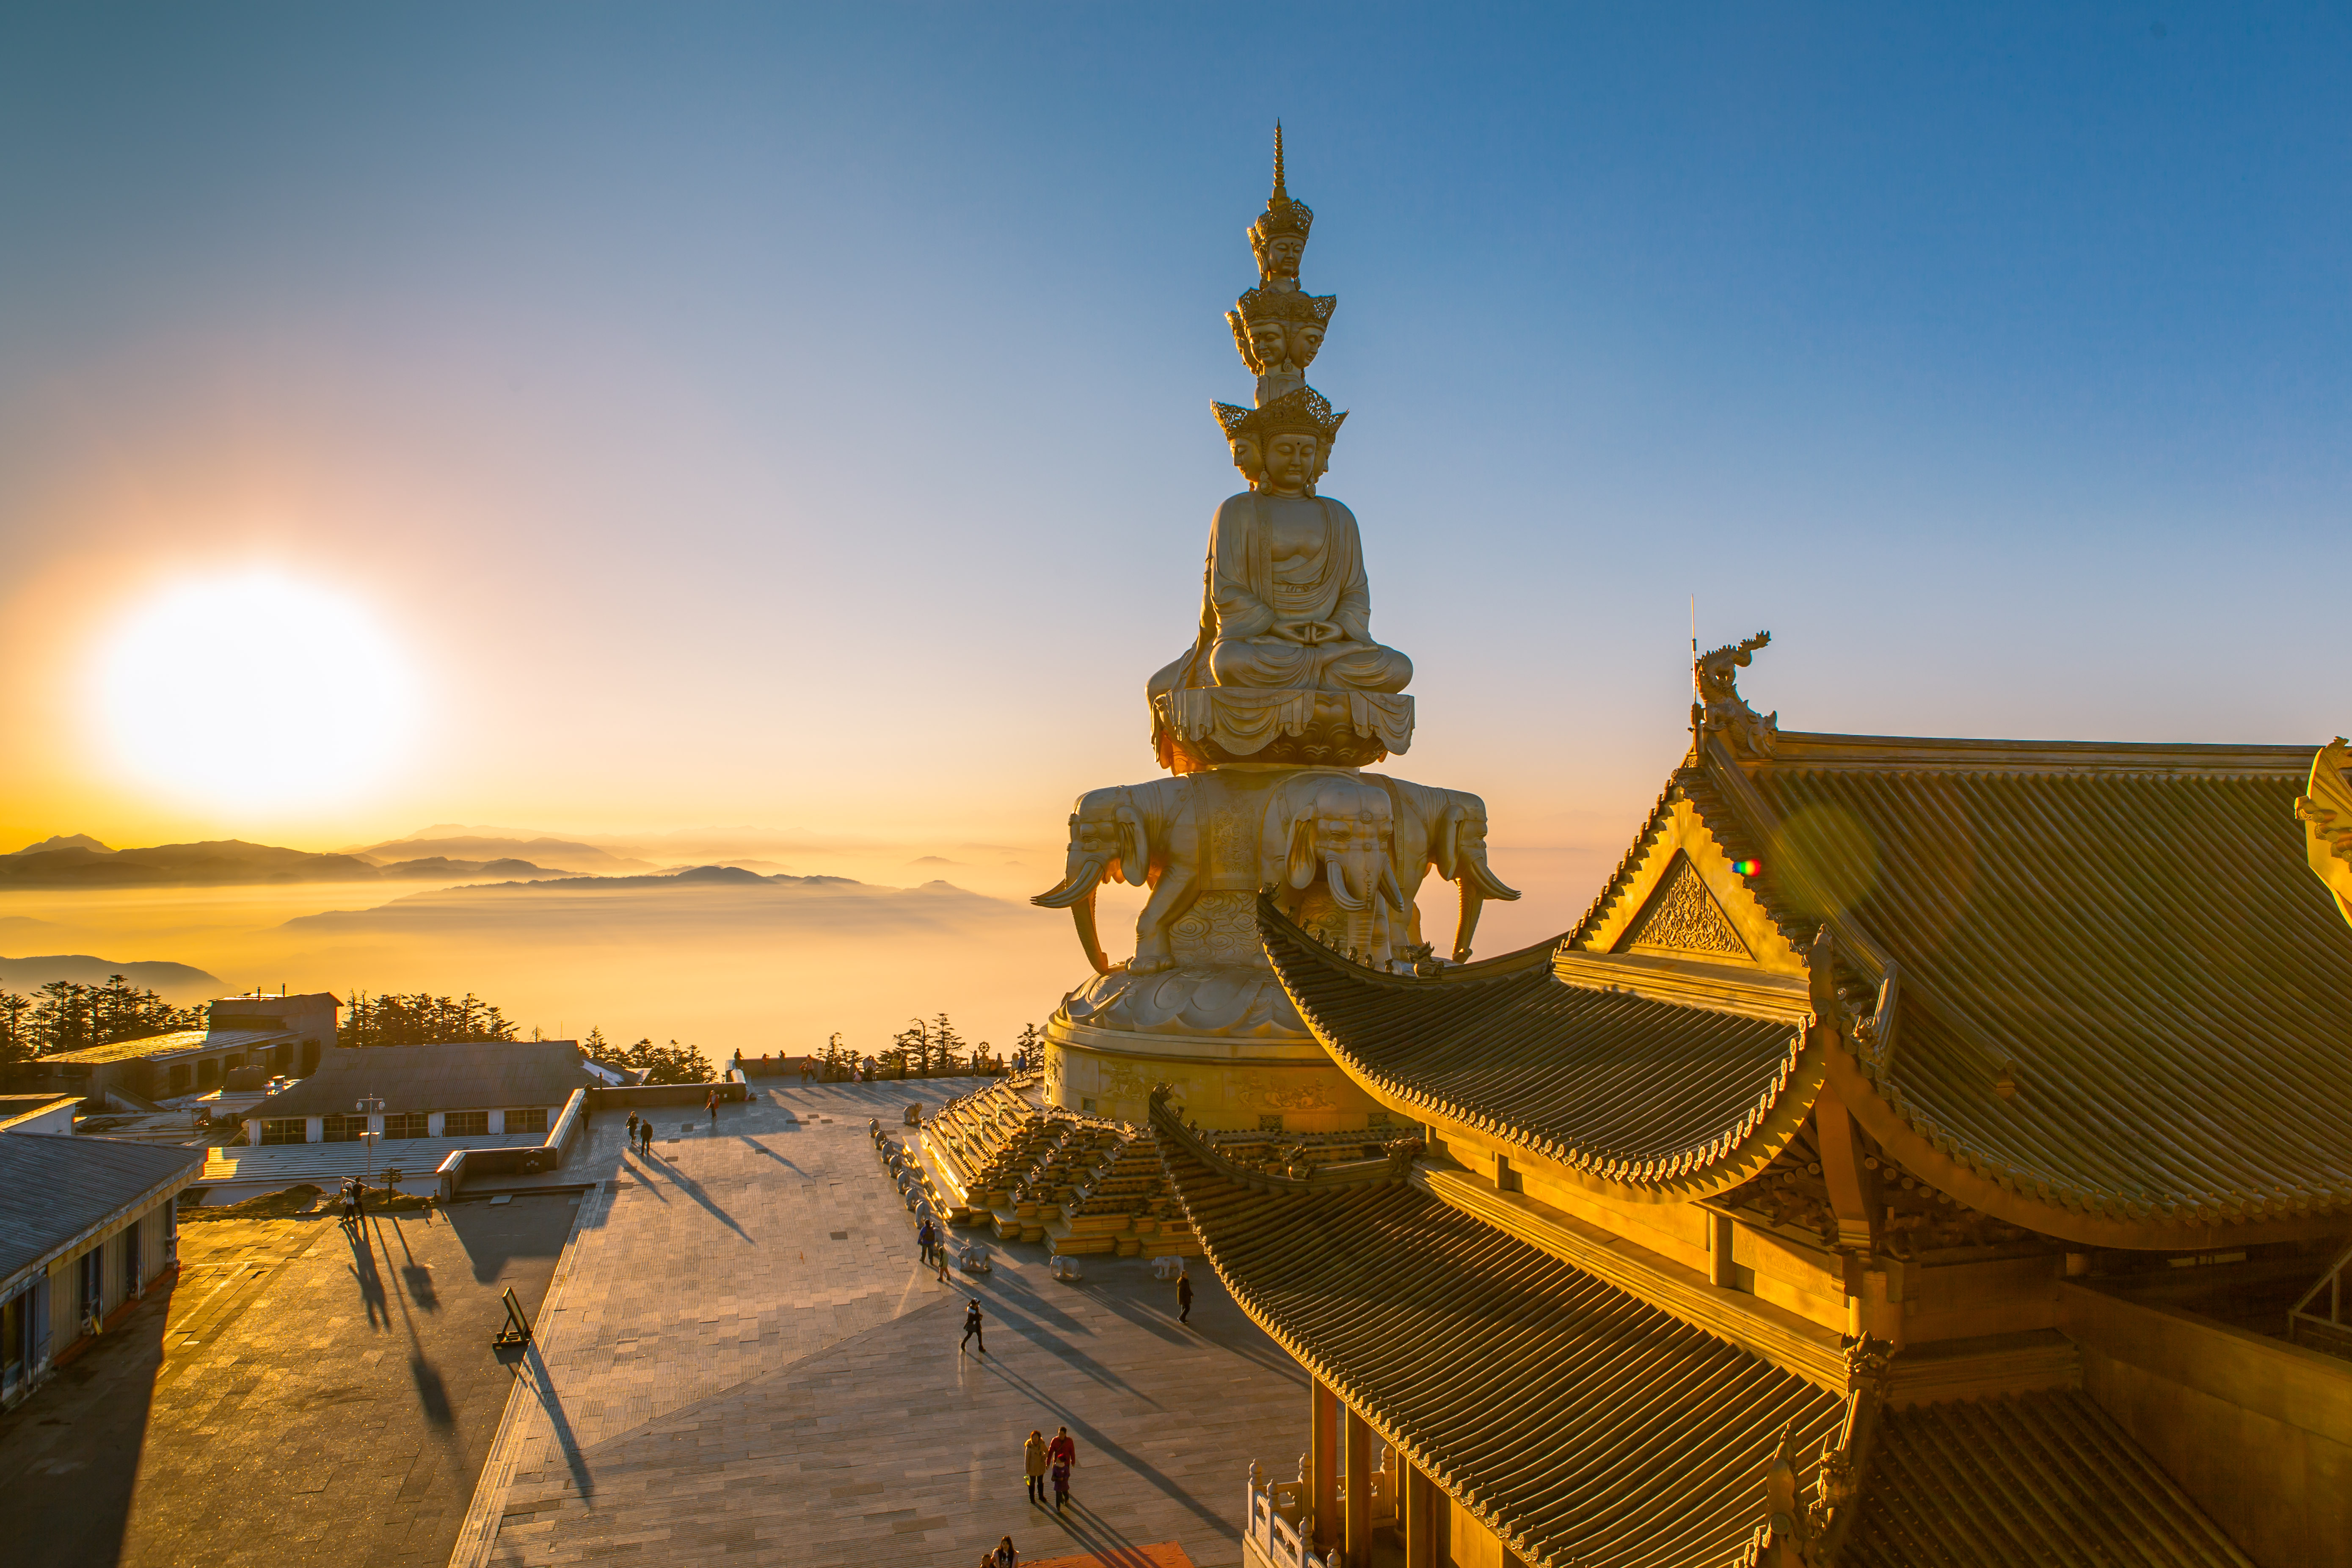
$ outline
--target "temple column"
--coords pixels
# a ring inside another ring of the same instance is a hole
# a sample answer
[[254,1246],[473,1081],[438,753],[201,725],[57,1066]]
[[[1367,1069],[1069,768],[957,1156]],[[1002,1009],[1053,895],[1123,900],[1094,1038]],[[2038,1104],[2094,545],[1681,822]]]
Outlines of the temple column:
[[1406,1568],[1440,1568],[1444,1498],[1432,1479],[1416,1466],[1400,1457],[1400,1526],[1404,1543]]
[[1345,1413],[1344,1439],[1345,1465],[1348,1483],[1344,1512],[1344,1543],[1349,1563],[1370,1563],[1372,1549],[1372,1430],[1351,1406]]
[[1339,1435],[1337,1394],[1318,1380],[1310,1378],[1310,1477],[1314,1543],[1318,1551],[1334,1544],[1339,1520],[1338,1494]]

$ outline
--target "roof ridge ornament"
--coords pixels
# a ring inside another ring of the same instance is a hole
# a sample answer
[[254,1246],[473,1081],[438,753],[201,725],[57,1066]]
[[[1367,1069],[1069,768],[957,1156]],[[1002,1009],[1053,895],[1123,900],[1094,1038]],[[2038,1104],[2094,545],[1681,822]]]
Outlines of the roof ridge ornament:
[[2311,868],[2334,897],[2346,920],[2352,921],[2352,779],[2347,779],[2352,760],[2346,737],[2337,736],[2314,756],[2305,792],[2294,801],[2294,815],[2305,826],[2306,857]]
[[1759,716],[1737,690],[1738,669],[1751,663],[1754,652],[1770,644],[1771,633],[1762,630],[1755,636],[1695,657],[1694,667],[1698,726],[1721,736],[1735,752],[1760,759],[1770,758],[1777,744],[1777,712]]
[[1863,1334],[1842,1342],[1848,1372],[1848,1388],[1843,1419],[1825,1437],[1817,1465],[1811,1504],[1801,1502],[1793,1420],[1783,1428],[1769,1464],[1764,1482],[1766,1515],[1735,1562],[1736,1568],[1823,1568],[1835,1562],[1854,1514],[1864,1472],[1874,1447],[1894,1346],[1887,1341]]

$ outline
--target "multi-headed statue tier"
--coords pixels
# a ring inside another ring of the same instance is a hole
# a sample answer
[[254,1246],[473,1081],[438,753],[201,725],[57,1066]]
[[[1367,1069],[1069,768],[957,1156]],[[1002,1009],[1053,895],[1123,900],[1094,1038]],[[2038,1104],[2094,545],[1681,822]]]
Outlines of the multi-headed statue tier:
[[[1260,278],[1226,316],[1238,351],[1257,379],[1254,406],[1212,405],[1248,489],[1222,502],[1211,525],[1199,626],[1193,643],[1147,683],[1155,753],[1172,777],[1089,792],[1076,803],[1065,879],[1034,902],[1071,910],[1097,978],[1066,997],[1049,1026],[1048,1088],[1060,1103],[1139,1121],[1151,1083],[1169,1079],[1202,1125],[1314,1131],[1363,1126],[1377,1108],[1323,1056],[1272,973],[1256,933],[1255,896],[1265,887],[1308,929],[1371,966],[1411,973],[1466,960],[1483,900],[1517,898],[1485,865],[1485,805],[1475,796],[1360,771],[1409,747],[1413,725],[1411,660],[1371,638],[1370,586],[1354,513],[1317,490],[1345,416],[1306,382],[1338,302],[1303,290],[1297,278],[1314,213],[1286,192],[1280,127],[1276,127],[1273,194],[1248,234]],[[1105,879],[1148,888],[1132,960],[1115,964],[1104,954],[1095,917],[1096,891]],[[1432,868],[1459,887],[1460,916],[1445,959],[1422,938],[1415,895]]]

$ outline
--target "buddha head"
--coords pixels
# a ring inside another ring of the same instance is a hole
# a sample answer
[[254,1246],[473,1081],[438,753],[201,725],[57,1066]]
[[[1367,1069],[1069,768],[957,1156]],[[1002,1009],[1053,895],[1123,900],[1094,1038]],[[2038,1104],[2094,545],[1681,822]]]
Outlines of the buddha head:
[[1334,437],[1346,415],[1332,410],[1327,400],[1311,388],[1302,386],[1254,409],[1223,404],[1213,405],[1238,468],[1255,489],[1279,495],[1314,494],[1313,486],[1325,470]]
[[1285,369],[1303,373],[1319,351],[1336,304],[1336,296],[1310,296],[1297,291],[1279,292],[1260,288],[1244,294],[1227,318],[1242,358],[1260,376]]
[[1234,465],[1255,489],[1265,479],[1265,466],[1258,442],[1254,436],[1236,434],[1228,437]]
[[1274,186],[1265,211],[1248,231],[1251,245],[1260,270],[1262,284],[1284,283],[1295,286],[1314,216],[1311,209],[1289,197],[1286,188],[1281,129],[1277,122],[1276,132]]

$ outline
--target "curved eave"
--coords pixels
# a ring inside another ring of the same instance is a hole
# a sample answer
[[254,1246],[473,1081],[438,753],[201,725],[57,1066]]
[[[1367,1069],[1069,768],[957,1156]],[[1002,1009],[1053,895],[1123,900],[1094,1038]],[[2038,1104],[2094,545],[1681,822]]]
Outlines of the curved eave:
[[1974,1152],[1962,1143],[1958,1157],[1925,1134],[1881,1092],[1842,1043],[1825,1052],[1828,1087],[1887,1154],[1912,1174],[1950,1194],[1957,1201],[2011,1225],[2059,1239],[2093,1247],[2132,1250],[2184,1252],[2284,1241],[2304,1241],[2340,1236],[2347,1229],[2347,1217],[2336,1209],[2289,1218],[2212,1222],[2126,1217],[2091,1207],[2087,1199],[2070,1204],[2060,1191],[2048,1196],[1985,1173],[1981,1164],[1964,1157]]
[[1559,938],[1482,963],[1453,967],[1430,979],[1370,971],[1328,952],[1261,893],[1259,903],[1260,933],[1278,979],[1313,1036],[1350,1079],[1391,1110],[1429,1126],[1439,1138],[1507,1145],[1528,1166],[1564,1184],[1622,1202],[1684,1203],[1717,1196],[1753,1178],[1784,1149],[1808,1117],[1823,1083],[1829,1050],[1811,1032],[1792,1028],[1789,1053],[1770,1089],[1741,1118],[1671,1156],[1638,1162],[1575,1147],[1376,1068],[1353,1050],[1299,992],[1286,965],[1309,962],[1344,972],[1349,983],[1377,989],[1467,988],[1522,977],[1536,968],[1549,973]]
[[[1541,1541],[1496,1506],[1496,1491],[1508,1489],[1497,1477],[1531,1463],[1550,1464],[1528,1451],[1530,1435],[1465,1456],[1442,1451],[1409,1420],[1385,1408],[1377,1392],[1292,1329],[1240,1269],[1219,1237],[1217,1219],[1196,1210],[1193,1184],[1185,1180],[1179,1161],[1193,1161],[1210,1176],[1222,1180],[1209,1152],[1183,1125],[1161,1095],[1153,1097],[1150,1123],[1175,1193],[1211,1265],[1244,1312],[1315,1379],[1330,1389],[1389,1444],[1497,1537],[1519,1559],[1541,1568],[1573,1568],[1585,1560],[1563,1550],[1560,1542]],[[1834,1421],[1841,1405],[1837,1398],[1790,1376],[1788,1384],[1822,1408],[1782,1411],[1805,1430],[1807,1456]],[[1562,1472],[1549,1491],[1609,1485],[1602,1472],[1623,1468],[1622,1457],[1616,1463],[1597,1465],[1591,1473]],[[1677,1475],[1652,1479],[1652,1484],[1688,1492],[1694,1483],[1690,1456],[1685,1456]],[[1730,1456],[1736,1474],[1723,1479],[1744,1493],[1753,1470],[1753,1456]],[[1672,1371],[1651,1364],[1647,1371],[1664,1386],[1677,1384]],[[1727,1414],[1720,1394],[1708,1403],[1706,1414],[1719,1417]],[[1639,1466],[1621,1476],[1612,1490],[1647,1472]],[[1333,1183],[1325,1191],[1375,1183]],[[1464,1353],[1475,1354],[1479,1347],[1464,1345]],[[1713,1444],[1719,1459],[1728,1453]]]

